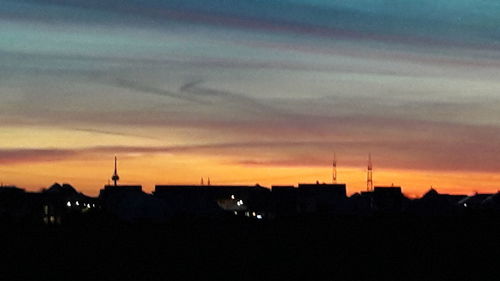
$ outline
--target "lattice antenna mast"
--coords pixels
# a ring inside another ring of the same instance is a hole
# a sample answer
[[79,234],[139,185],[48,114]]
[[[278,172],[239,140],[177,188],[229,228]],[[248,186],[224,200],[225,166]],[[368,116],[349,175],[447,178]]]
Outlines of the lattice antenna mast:
[[114,186],[117,186],[117,183],[119,180],[120,179],[117,172],[117,158],[115,155],[114,162],[114,173],[112,177],[112,181],[114,182]]
[[371,157],[371,152],[368,157],[368,161],[367,176],[367,191],[373,191],[373,167]]
[[336,154],[334,153],[333,161],[332,166],[332,183],[335,184],[337,183],[337,165]]

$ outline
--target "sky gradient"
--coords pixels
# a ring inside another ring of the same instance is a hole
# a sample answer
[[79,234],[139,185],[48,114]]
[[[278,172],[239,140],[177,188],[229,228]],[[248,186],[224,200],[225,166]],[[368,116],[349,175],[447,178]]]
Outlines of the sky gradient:
[[330,181],[333,152],[337,155],[339,181],[347,183],[349,193],[365,189],[367,154],[372,152],[375,185],[401,185],[408,195],[419,195],[433,186],[440,191],[453,193],[496,192],[500,185],[500,2],[493,0],[352,1],[256,0],[99,1],[95,0],[10,1],[0,0],[0,181],[34,190],[57,181],[69,182],[86,193],[95,195],[111,176],[113,156],[118,155],[122,183],[139,183],[150,191],[154,184],[199,183],[201,177],[210,177],[213,184],[295,184],[299,182]]

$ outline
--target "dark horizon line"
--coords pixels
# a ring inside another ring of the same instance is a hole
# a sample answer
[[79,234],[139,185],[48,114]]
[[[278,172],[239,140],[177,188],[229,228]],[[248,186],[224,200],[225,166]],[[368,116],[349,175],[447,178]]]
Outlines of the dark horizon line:
[[[140,188],[141,192],[148,194],[153,194],[158,187],[178,187],[185,188],[208,187],[237,187],[250,188],[254,187],[267,189],[270,193],[275,188],[289,188],[298,189],[302,186],[335,187],[343,187],[347,190],[347,183],[329,183],[317,181],[313,183],[299,182],[295,185],[280,184],[268,186],[261,185],[257,183],[253,185],[243,184],[167,184],[155,184],[154,186],[155,190],[148,192],[143,191],[143,184],[119,184],[115,185],[111,183],[104,184],[102,190],[108,187],[115,188],[124,188],[131,187]],[[349,198],[358,194],[374,192],[375,189],[388,189],[393,188],[400,189],[402,195],[410,199],[419,199],[424,197],[429,192],[434,191],[440,195],[465,196],[470,196],[484,194],[488,194],[492,195],[496,193],[493,193],[473,191],[472,193],[440,193],[437,188],[432,186],[419,197],[410,197],[405,194],[401,185],[374,185],[373,190],[362,190],[356,191],[347,196]],[[68,185],[77,190],[71,183],[65,182],[61,183],[55,182],[47,187],[40,187],[37,191],[29,190],[26,188],[13,184],[8,184],[0,183],[0,188],[13,188],[20,189],[25,192],[32,192],[34,193],[43,192],[56,184],[61,186]],[[500,189],[495,192],[500,194]],[[83,192],[78,191],[79,193],[84,194]]]

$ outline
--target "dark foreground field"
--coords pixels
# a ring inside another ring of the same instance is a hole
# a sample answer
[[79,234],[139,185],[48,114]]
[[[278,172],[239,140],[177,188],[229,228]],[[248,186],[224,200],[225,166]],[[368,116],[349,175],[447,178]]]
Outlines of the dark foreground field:
[[54,227],[11,227],[3,225],[1,232],[1,243],[0,254],[2,259],[0,280],[242,280],[480,280],[500,280],[500,221],[498,217],[420,218],[403,218],[393,217],[345,218],[304,218],[289,220],[263,222],[234,220],[181,220],[162,225],[127,225],[102,223]]

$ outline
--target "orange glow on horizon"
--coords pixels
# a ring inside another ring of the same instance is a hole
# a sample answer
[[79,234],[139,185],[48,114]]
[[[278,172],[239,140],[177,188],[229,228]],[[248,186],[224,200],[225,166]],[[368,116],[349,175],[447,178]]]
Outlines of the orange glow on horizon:
[[[146,192],[151,192],[156,184],[199,184],[202,176],[206,182],[209,176],[212,184],[238,184],[253,185],[258,184],[268,187],[272,185],[297,185],[297,183],[331,182],[331,167],[320,168],[316,167],[286,167],[231,164],[222,158],[204,156],[156,154],[131,154],[119,156],[118,171],[121,179],[119,184],[141,184]],[[0,170],[4,184],[15,185],[35,191],[48,186],[55,182],[67,182],[86,194],[96,196],[103,185],[107,184],[113,172],[113,155],[109,154],[98,158],[91,157],[60,161],[12,164],[8,166],[3,166]],[[500,175],[492,173],[424,171],[412,170],[374,169],[374,186],[401,186],[405,194],[410,197],[419,197],[432,186],[442,193],[453,193],[470,194],[474,192],[492,193],[499,190],[497,183],[500,179]],[[338,182],[347,184],[348,194],[366,190],[366,168],[360,167],[338,167]]]

